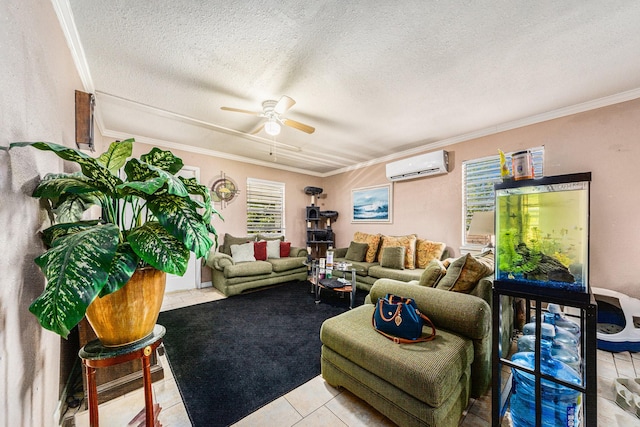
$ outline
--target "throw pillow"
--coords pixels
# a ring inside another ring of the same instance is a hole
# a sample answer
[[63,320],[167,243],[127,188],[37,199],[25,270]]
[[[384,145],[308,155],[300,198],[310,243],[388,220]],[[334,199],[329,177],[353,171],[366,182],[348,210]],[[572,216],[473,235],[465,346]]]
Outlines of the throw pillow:
[[234,263],[256,261],[256,258],[254,256],[254,242],[247,242],[247,243],[231,245],[231,252]]
[[353,241],[361,243],[368,243],[368,249],[365,258],[365,262],[371,263],[376,261],[376,259],[381,238],[381,234],[369,234],[361,232],[355,232],[354,235]]
[[258,240],[277,240],[284,241],[284,235],[277,233],[268,233],[266,234],[258,234]]
[[416,268],[426,268],[432,260],[440,260],[443,254],[447,244],[440,242],[435,242],[423,239],[417,239],[416,246]]
[[224,244],[221,251],[228,255],[232,255],[231,250],[232,245],[237,245],[249,242],[253,242],[257,240],[255,235],[246,236],[242,237],[235,237],[225,232],[224,240]]
[[402,270],[405,266],[405,248],[401,246],[394,247],[386,247],[382,249],[380,263],[381,267],[385,267],[394,269],[398,269]]
[[259,242],[254,242],[254,256],[256,260],[266,261],[267,259],[267,242],[265,241],[257,241]]
[[488,251],[475,257],[475,259],[479,262],[483,263],[487,268],[487,273],[484,275],[487,276],[494,273],[495,262],[495,258],[494,254],[492,250]]
[[479,261],[470,254],[466,254],[452,262],[447,269],[447,274],[437,283],[436,288],[458,292],[469,293],[476,285],[480,279],[491,273],[488,266],[484,263]]
[[382,236],[381,250],[386,247],[390,247],[403,246],[405,249],[405,262],[404,267],[408,269],[415,269],[415,253],[416,249],[417,235],[413,234],[412,235],[400,236]]
[[446,274],[447,270],[443,264],[440,260],[432,260],[427,266],[421,276],[419,283],[419,285],[428,287],[432,287],[436,286],[439,280]]
[[280,257],[283,258],[288,257],[290,256],[291,242],[286,242],[282,241],[284,242],[280,242]]
[[271,258],[273,259],[280,258],[280,245],[281,241],[278,239],[274,240],[268,240],[266,241],[267,245],[267,258]]
[[352,261],[360,262],[364,261],[367,254],[368,249],[369,245],[366,243],[361,243],[353,241],[350,244],[345,256],[346,259]]

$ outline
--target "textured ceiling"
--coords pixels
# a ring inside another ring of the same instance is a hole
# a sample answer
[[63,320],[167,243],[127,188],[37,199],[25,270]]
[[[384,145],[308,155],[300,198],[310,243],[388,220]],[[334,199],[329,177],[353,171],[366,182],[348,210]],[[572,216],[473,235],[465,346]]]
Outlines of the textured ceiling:
[[[640,1],[446,1],[317,0],[151,1],[54,0],[84,81],[85,89],[96,93],[98,122],[104,135],[115,137],[135,136],[139,140],[211,154],[322,175],[497,130],[604,104],[640,97]],[[254,137],[242,134],[257,129],[261,118],[219,109],[223,106],[259,111],[263,100],[278,99],[285,94],[298,101],[285,116],[317,128],[313,135],[285,127],[275,141],[262,131]]]

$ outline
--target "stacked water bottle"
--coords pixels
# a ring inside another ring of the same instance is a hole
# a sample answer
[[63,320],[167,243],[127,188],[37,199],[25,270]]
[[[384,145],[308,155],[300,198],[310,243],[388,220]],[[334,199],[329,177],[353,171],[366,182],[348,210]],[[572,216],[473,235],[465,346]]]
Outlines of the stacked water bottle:
[[[549,304],[541,325],[540,368],[542,373],[576,385],[581,385],[581,361],[579,349],[580,337],[580,326],[564,316],[557,304]],[[542,379],[541,384],[542,399],[537,404],[542,413],[542,426],[564,426],[573,427],[579,425],[579,413],[581,400],[581,392],[552,381]],[[535,376],[517,368],[512,368],[513,376],[513,384],[510,408],[513,427],[534,427],[536,418]],[[523,334],[518,340],[518,352],[513,355],[511,359],[515,364],[535,370],[535,343],[536,323],[534,317],[531,322],[524,325]]]

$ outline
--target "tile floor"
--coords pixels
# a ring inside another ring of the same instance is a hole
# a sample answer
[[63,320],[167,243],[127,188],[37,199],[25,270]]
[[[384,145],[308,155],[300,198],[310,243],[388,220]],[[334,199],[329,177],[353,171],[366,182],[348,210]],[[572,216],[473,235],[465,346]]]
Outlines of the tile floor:
[[[281,397],[236,423],[235,427],[260,426],[297,426],[347,427],[366,426],[393,426],[394,424],[370,406],[346,390],[334,389],[319,376]],[[640,426],[640,419],[617,406],[614,399],[613,380],[617,377],[640,377],[640,353],[611,353],[598,350],[598,425],[610,427]],[[187,427],[191,425],[165,353],[160,359],[165,371],[164,379],[153,384],[154,398],[162,408],[159,418],[164,427]],[[100,405],[100,425],[105,427],[124,426],[144,407],[144,397],[141,389]],[[163,311],[190,305],[225,298],[216,289],[210,287],[201,289],[170,293],[165,296]],[[489,426],[491,417],[491,392],[471,401],[460,423],[464,427]],[[89,426],[88,411],[80,411],[75,416],[75,426]]]

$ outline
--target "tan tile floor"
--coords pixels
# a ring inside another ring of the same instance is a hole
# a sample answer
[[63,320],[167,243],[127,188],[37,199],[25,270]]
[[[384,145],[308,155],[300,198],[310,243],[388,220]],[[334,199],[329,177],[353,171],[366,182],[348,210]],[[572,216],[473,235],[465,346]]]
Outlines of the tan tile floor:
[[[365,426],[393,426],[394,424],[366,403],[347,391],[333,388],[319,376],[270,403],[236,423],[236,427],[261,426],[275,426],[279,427],[294,426],[350,427]],[[612,353],[598,350],[598,426],[621,427],[640,426],[640,419],[616,406],[612,380],[618,377],[640,377],[640,353]],[[159,418],[164,427],[187,427],[191,425],[165,354],[159,358],[165,370],[165,378],[153,384],[154,398],[162,408]],[[125,426],[144,405],[143,393],[141,389],[100,405],[100,425],[104,427]],[[166,294],[162,310],[168,310],[190,305],[225,298],[216,290],[210,287],[197,290],[192,290]],[[479,399],[472,399],[460,423],[464,427],[489,426],[491,417],[491,392]],[[76,426],[89,426],[87,410],[76,414],[75,419]]]

